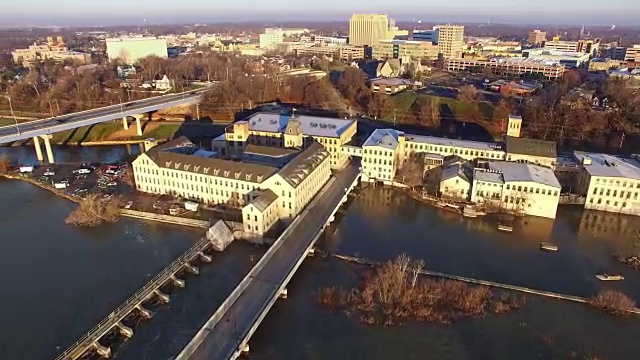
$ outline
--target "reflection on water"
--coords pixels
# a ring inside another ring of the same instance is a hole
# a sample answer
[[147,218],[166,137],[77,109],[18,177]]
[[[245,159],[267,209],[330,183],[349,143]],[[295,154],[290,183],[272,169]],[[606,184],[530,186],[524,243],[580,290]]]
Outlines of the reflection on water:
[[[380,260],[391,259],[402,253],[425,261],[427,269],[587,297],[606,287],[625,292],[640,302],[640,273],[612,260],[612,254],[637,249],[640,218],[564,207],[560,208],[556,221],[529,217],[517,221],[511,234],[498,231],[496,221],[489,218],[469,219],[422,204],[393,189],[369,187],[358,192],[325,235],[322,246],[332,251]],[[0,340],[0,359],[52,359],[56,346],[68,345],[200,236],[187,229],[127,221],[95,229],[77,229],[64,226],[63,220],[73,205],[33,186],[18,181],[0,181],[0,224],[7,235],[0,240],[0,266],[5,282],[1,290],[0,323],[4,324]],[[354,286],[364,269],[329,258],[307,258],[288,286],[290,298],[278,301],[251,341],[251,359],[433,359],[474,360],[585,359],[588,355],[606,359],[637,359],[640,352],[640,322],[636,318],[618,319],[577,304],[530,297],[524,308],[507,315],[460,321],[449,327],[410,323],[397,327],[368,326],[339,314],[331,314],[316,305],[315,292],[319,286]],[[230,292],[264,250],[236,242],[226,252],[216,255],[212,264],[203,267],[200,275],[187,278],[187,287],[172,294],[170,304],[159,309],[154,319],[135,329],[135,336],[116,352],[118,359],[171,359]],[[86,148],[65,154],[63,149],[55,156],[62,161],[116,161],[127,155],[124,147]],[[14,149],[0,148],[0,154],[8,153],[22,164],[34,160],[31,147]],[[624,274],[625,282],[600,283],[592,276],[604,270]],[[561,249],[556,253],[541,252],[538,244],[543,241],[555,242]]]
[[[637,273],[618,264],[611,258],[614,252],[633,245],[639,218],[562,207],[556,220],[529,217],[517,220],[512,234],[497,231],[497,221],[490,218],[465,219],[458,215],[424,205],[396,190],[383,188],[370,188],[362,191],[339,222],[330,228],[323,245],[332,251],[381,260],[391,259],[402,253],[424,260],[428,269],[588,297],[606,287],[620,290],[640,301],[640,278]],[[341,314],[330,314],[316,305],[314,293],[320,286],[353,286],[358,282],[360,268],[331,259],[314,258],[304,263],[289,287],[289,299],[278,302],[251,342],[252,359],[340,359],[344,358],[401,359],[553,359],[598,357],[602,359],[636,359],[640,346],[634,339],[640,335],[640,323],[636,318],[619,319],[578,304],[531,297],[523,309],[503,316],[489,316],[481,320],[465,320],[450,326],[435,326],[427,324],[408,324],[394,328],[362,325],[357,319],[346,318]],[[592,276],[605,269],[623,273],[627,280],[617,283],[601,283]],[[560,245],[557,254],[539,251],[539,242],[550,241]]]

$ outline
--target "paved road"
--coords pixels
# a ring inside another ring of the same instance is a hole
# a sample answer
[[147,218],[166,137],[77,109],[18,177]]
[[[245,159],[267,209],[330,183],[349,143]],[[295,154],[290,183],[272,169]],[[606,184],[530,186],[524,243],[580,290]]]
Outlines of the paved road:
[[352,184],[358,174],[359,170],[357,165],[353,165],[335,175],[335,179],[307,208],[300,216],[300,221],[294,223],[287,237],[283,239],[283,243],[270,260],[254,278],[245,290],[217,324],[207,335],[189,359],[196,360],[229,360],[239,347],[241,342],[248,333],[271,299],[278,295],[276,291],[301,257],[306,256],[306,250],[343,196],[346,188]]
[[206,88],[183,93],[171,94],[109,106],[81,112],[64,115],[56,117],[37,120],[19,123],[18,125],[9,125],[0,127],[0,143],[4,143],[26,139],[39,135],[43,135],[76,128],[82,126],[90,125],[119,118],[140,114],[157,110],[168,107],[197,102],[202,93]]

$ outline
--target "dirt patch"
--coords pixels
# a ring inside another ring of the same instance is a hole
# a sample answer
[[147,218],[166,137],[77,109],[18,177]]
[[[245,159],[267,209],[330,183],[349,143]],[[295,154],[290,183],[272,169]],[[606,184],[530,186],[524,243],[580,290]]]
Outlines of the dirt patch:
[[161,117],[165,116],[192,115],[193,111],[193,106],[191,105],[183,105],[179,106],[175,106],[170,108],[162,109],[156,112],[157,116]]
[[[107,136],[104,140],[113,141],[130,139],[138,136],[136,127],[135,122],[129,125],[129,129],[122,129],[115,132]],[[149,122],[143,126],[143,135],[151,132],[158,128],[160,125],[156,123]]]

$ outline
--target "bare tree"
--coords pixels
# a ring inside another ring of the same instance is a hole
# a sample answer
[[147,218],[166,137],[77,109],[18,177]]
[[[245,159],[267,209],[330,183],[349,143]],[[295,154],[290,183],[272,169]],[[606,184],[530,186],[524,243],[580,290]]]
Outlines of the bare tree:
[[470,85],[463,85],[465,86],[461,86],[458,90],[458,100],[465,103],[469,103],[477,101],[479,96],[479,92],[474,86]]
[[395,162],[399,164],[396,175],[397,179],[414,190],[415,188],[423,183],[423,167],[420,155],[412,154],[407,158],[402,161],[398,160]]

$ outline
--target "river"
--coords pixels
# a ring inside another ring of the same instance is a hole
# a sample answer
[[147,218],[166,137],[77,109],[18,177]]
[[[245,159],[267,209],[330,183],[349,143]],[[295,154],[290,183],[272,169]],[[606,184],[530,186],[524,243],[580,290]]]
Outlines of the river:
[[[143,223],[127,219],[95,229],[68,228],[62,220],[75,205],[33,186],[17,181],[0,180],[0,223],[4,234],[0,243],[0,269],[5,278],[2,290],[0,359],[52,359],[198,239],[202,231],[171,226]],[[640,218],[566,208],[561,208],[555,221],[527,217],[515,226],[513,234],[497,232],[495,222],[483,219],[470,220],[423,205],[399,192],[389,189],[367,188],[346,209],[322,241],[321,247],[332,251],[377,260],[390,260],[403,253],[424,261],[427,269],[589,297],[605,286],[622,291],[640,302],[640,273],[616,263],[610,255],[638,248]],[[615,318],[579,304],[529,297],[523,308],[505,315],[458,321],[449,326],[409,323],[391,328],[364,325],[356,319],[330,313],[316,304],[315,291],[321,286],[354,286],[363,269],[337,260],[315,256],[306,260],[288,287],[289,298],[278,301],[250,342],[252,359],[474,359],[636,359],[640,351],[640,318]],[[117,349],[115,358],[129,360],[156,360],[173,358],[265,250],[245,243],[234,243],[223,253],[214,255],[213,264],[202,266],[200,275],[186,277],[186,288],[172,292],[170,304],[157,308],[154,317],[134,328],[135,336]],[[125,147],[77,148],[57,148],[56,157],[62,161],[116,161],[127,156]],[[0,153],[24,163],[33,162],[32,148],[0,148]],[[603,270],[623,274],[626,281],[602,284],[592,277]],[[556,254],[538,251],[540,241],[553,241],[561,248]]]

